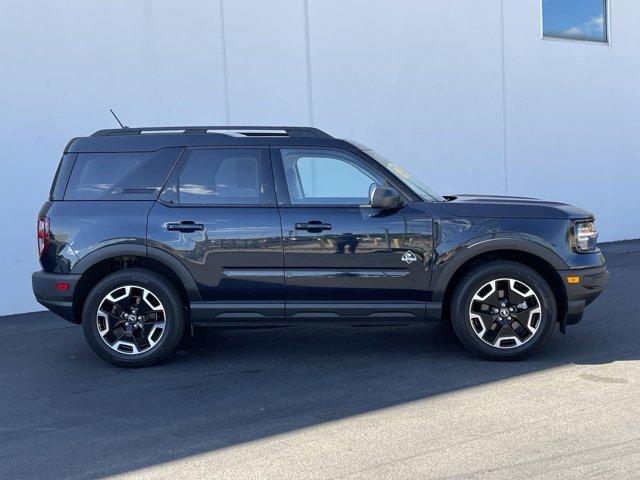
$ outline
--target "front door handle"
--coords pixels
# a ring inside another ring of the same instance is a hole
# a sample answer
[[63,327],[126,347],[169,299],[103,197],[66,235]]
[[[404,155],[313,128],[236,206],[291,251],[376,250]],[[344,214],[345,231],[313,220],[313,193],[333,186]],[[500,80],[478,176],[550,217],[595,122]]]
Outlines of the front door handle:
[[193,222],[195,221],[182,221],[178,223],[167,223],[165,228],[169,231],[178,231],[187,233],[191,233],[197,231],[205,229],[204,224],[198,223]]
[[306,223],[295,223],[295,230],[305,230],[311,233],[317,233],[321,232],[325,230],[331,230],[333,225],[320,221],[311,220]]

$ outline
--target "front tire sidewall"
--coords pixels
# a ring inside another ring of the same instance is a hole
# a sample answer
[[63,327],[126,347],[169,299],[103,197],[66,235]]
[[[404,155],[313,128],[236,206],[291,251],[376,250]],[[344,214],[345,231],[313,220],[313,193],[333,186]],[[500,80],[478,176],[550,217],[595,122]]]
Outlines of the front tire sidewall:
[[[183,334],[185,318],[184,309],[180,296],[172,285],[162,277],[152,272],[136,269],[114,272],[97,283],[88,296],[84,305],[82,317],[83,330],[85,337],[93,351],[102,358],[111,363],[122,366],[147,366],[162,360],[171,354],[178,344]],[[115,289],[125,285],[133,285],[146,288],[156,295],[164,307],[166,316],[165,330],[157,344],[147,351],[137,354],[124,354],[113,349],[106,344],[98,331],[96,320],[98,309],[105,296]]]
[[[533,353],[542,347],[551,338],[557,318],[557,310],[555,298],[553,292],[546,281],[536,272],[526,266],[510,262],[494,264],[474,270],[466,277],[462,281],[458,287],[452,301],[452,323],[456,334],[463,344],[474,353],[484,358],[495,360],[512,360],[522,358]],[[535,333],[533,338],[518,347],[504,349],[492,346],[486,343],[476,335],[469,319],[469,309],[473,296],[486,283],[501,278],[512,278],[526,284],[537,294],[541,304],[541,325]]]

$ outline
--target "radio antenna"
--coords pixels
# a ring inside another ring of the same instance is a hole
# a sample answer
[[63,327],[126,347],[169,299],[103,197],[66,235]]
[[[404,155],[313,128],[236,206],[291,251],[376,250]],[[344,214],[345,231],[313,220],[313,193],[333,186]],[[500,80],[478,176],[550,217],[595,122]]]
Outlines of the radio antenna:
[[110,112],[116,120],[122,129],[127,129],[128,127],[123,125],[122,123],[114,111],[110,108],[109,110]]

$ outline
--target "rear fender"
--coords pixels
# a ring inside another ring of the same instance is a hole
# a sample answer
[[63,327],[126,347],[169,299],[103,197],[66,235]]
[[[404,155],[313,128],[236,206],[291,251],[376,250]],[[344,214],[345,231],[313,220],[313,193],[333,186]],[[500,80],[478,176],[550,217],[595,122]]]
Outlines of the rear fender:
[[177,259],[168,253],[156,248],[137,244],[122,244],[102,247],[88,254],[78,261],[71,271],[74,274],[83,274],[90,268],[97,263],[107,259],[125,256],[134,256],[151,258],[162,263],[173,272],[180,280],[184,287],[190,302],[195,301],[200,301],[201,297],[197,285],[188,269]]

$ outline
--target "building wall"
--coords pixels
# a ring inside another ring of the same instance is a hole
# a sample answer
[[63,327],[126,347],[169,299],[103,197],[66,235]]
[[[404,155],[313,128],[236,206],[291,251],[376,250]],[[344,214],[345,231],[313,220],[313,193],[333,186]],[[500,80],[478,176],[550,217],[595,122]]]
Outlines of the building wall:
[[39,309],[31,294],[30,272],[38,268],[35,241],[35,217],[46,196],[61,152],[68,139],[115,125],[107,110],[112,106],[126,123],[133,125],[205,124],[313,124],[337,136],[358,139],[417,172],[423,180],[442,193],[466,192],[538,196],[573,203],[595,211],[603,240],[640,237],[638,182],[640,178],[639,92],[640,58],[637,53],[640,4],[632,0],[611,0],[611,45],[540,40],[540,0],[404,0],[395,2],[364,0],[189,0],[180,2],[143,0],[0,1],[0,141],[3,146],[0,204],[7,231],[3,239],[0,315]]

